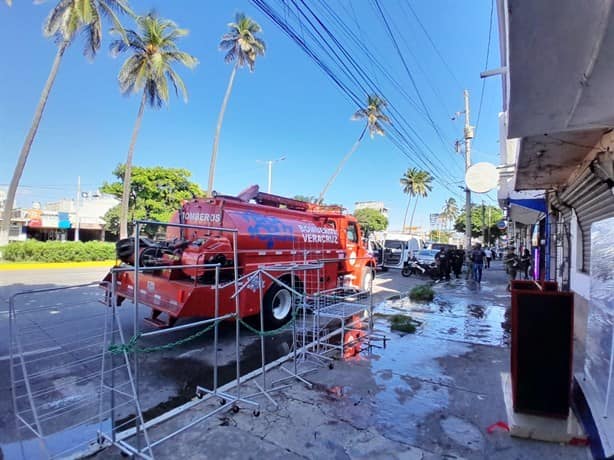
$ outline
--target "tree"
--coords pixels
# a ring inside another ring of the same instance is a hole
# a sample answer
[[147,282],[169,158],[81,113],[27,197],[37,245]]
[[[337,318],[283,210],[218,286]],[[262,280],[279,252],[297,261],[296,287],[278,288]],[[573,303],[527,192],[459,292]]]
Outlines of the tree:
[[355,210],[354,214],[366,236],[372,232],[385,230],[388,225],[388,219],[382,213],[377,210],[373,209],[364,208],[364,209]]
[[354,120],[366,120],[366,123],[358,138],[348,153],[342,159],[337,168],[326,184],[319,196],[319,201],[322,202],[327,191],[334,181],[344,165],[358,148],[368,128],[372,140],[375,134],[384,136],[385,132],[383,126],[384,123],[390,123],[389,118],[382,112],[387,105],[387,103],[377,95],[369,95],[367,99],[367,103],[366,107],[362,108],[355,112],[351,119]]
[[[17,190],[49,96],[58,72],[63,57],[66,50],[80,32],[85,38],[84,54],[89,58],[93,58],[100,47],[102,34],[102,17],[108,18],[121,35],[125,37],[125,33],[117,15],[125,13],[133,14],[130,9],[126,0],[74,0],[70,1],[62,0],[53,9],[47,18],[43,26],[43,32],[46,37],[53,38],[59,45],[49,74],[38,102],[32,122],[21,149],[6,196],[5,204],[0,225],[0,245],[7,244],[10,225],[10,220]],[[10,0],[6,3],[11,5]]]
[[[143,219],[168,222],[173,212],[179,208],[182,201],[203,195],[203,192],[198,185],[190,181],[191,172],[186,169],[155,167],[133,167],[129,191],[129,212],[132,219]],[[121,199],[124,193],[124,179],[126,169],[125,165],[119,164],[113,172],[118,181],[110,183],[104,183],[101,188],[102,192]],[[120,228],[120,204],[108,211],[104,218],[105,222],[105,229],[111,233],[117,235]]]
[[446,228],[449,228],[449,224],[454,221],[459,211],[458,206],[454,198],[450,197],[446,201],[442,210],[440,214],[440,218],[445,222]]
[[118,77],[121,93],[126,94],[142,91],[141,100],[126,159],[123,184],[124,188],[120,211],[120,238],[126,238],[128,234],[127,223],[131,184],[131,176],[133,153],[140,128],[145,107],[159,108],[168,103],[169,97],[169,81],[173,86],[176,94],[182,93],[184,102],[188,102],[187,90],[183,81],[173,68],[173,64],[180,64],[193,69],[199,61],[191,55],[179,50],[176,43],[177,39],[189,34],[187,30],[178,28],[174,22],[157,17],[154,13],[136,18],[140,33],[132,30],[126,31],[127,40],[115,40],[111,45],[111,50],[114,55],[130,50],[133,54],[122,65]]
[[417,168],[408,168],[404,175],[401,177],[400,182],[403,187],[403,192],[409,195],[409,197],[404,216],[403,223],[403,229],[405,228],[406,220],[411,200],[411,198],[415,198],[414,205],[410,221],[410,227],[411,229],[418,199],[418,197],[426,197],[432,189],[431,183],[433,178],[427,171],[420,170]]
[[230,63],[234,62],[229,81],[218,118],[212,151],[210,164],[207,194],[210,197],[213,191],[214,178],[220,134],[225,112],[233,86],[236,73],[238,69],[247,65],[252,73],[254,72],[256,59],[258,55],[264,55],[266,48],[264,41],[255,35],[262,31],[261,26],[243,13],[237,13],[235,17],[235,21],[228,24],[230,30],[222,36],[219,46],[221,50],[226,51],[225,58],[225,63]]
[[[472,226],[471,232],[473,237],[482,236],[484,228],[488,236],[486,243],[492,244],[504,233],[496,227],[497,222],[503,218],[503,214],[500,208],[491,205],[485,206],[472,204],[471,220]],[[454,227],[456,231],[463,233],[465,232],[465,212],[461,212],[456,219],[455,225]]]
[[442,243],[449,243],[451,237],[451,233],[449,232],[437,230],[430,230],[429,235],[430,241]]

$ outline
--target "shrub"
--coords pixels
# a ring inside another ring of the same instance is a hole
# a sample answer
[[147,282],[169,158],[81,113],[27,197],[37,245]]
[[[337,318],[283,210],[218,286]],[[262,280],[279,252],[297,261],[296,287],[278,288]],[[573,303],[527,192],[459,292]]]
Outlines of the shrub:
[[86,243],[78,242],[65,242],[51,241],[43,242],[30,240],[32,241],[10,243],[1,249],[3,259],[8,261],[19,262],[64,262],[97,261],[111,260],[115,259],[115,247],[113,243],[102,242],[98,241],[91,241]]
[[396,314],[389,317],[390,325],[391,330],[395,330],[403,332],[412,333],[416,332],[416,327],[421,324],[420,322],[415,320],[409,316],[404,315],[400,314]]
[[409,298],[413,300],[430,301],[434,299],[435,293],[432,288],[428,285],[418,285],[411,290],[409,294]]

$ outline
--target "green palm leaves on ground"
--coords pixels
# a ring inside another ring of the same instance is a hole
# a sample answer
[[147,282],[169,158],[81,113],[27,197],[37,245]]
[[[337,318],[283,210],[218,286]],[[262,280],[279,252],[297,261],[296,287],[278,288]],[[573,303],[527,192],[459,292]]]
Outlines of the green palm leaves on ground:
[[125,167],[124,187],[120,215],[120,238],[125,238],[129,235],[127,225],[132,163],[134,149],[140,128],[145,105],[157,109],[169,102],[169,81],[177,95],[181,94],[187,103],[187,90],[183,81],[173,68],[177,63],[193,69],[198,63],[198,59],[178,48],[176,40],[188,34],[187,30],[178,28],[174,22],[150,14],[136,19],[139,31],[128,30],[125,34],[127,41],[120,39],[111,43],[111,50],[114,55],[130,50],[133,54],[122,65],[118,77],[121,92],[125,94],[143,92],[127,156]]
[[[51,69],[37,105],[31,126],[26,136],[7,192],[6,201],[0,225],[0,245],[7,244],[10,225],[10,219],[18,186],[22,175],[50,93],[57,75],[62,58],[66,50],[78,33],[83,32],[85,43],[84,51],[86,56],[93,58],[100,47],[102,34],[102,19],[106,18],[123,34],[123,30],[117,15],[124,13],[132,13],[126,0],[61,0],[52,10],[43,26],[45,36],[55,38],[58,44],[58,48]],[[6,2],[11,6],[11,0]]]
[[353,120],[366,120],[366,124],[358,138],[348,153],[343,158],[340,163],[320,194],[318,200],[322,202],[327,191],[332,184],[343,167],[359,146],[367,130],[368,130],[372,139],[377,134],[383,136],[386,134],[382,124],[389,124],[390,120],[383,112],[387,104],[383,99],[376,95],[368,95],[366,106],[355,112],[351,118]]
[[417,168],[408,168],[400,180],[404,193],[410,196],[405,212],[403,223],[403,230],[405,229],[405,225],[411,198],[415,198],[414,206],[410,220],[410,227],[411,229],[418,199],[418,197],[426,197],[432,189],[431,183],[433,179],[431,175],[426,171],[420,170]]
[[257,56],[264,55],[266,48],[265,42],[256,35],[262,31],[260,25],[242,13],[237,13],[234,22],[228,24],[229,31],[222,36],[219,46],[221,50],[226,51],[225,58],[226,63],[234,63],[225,95],[222,104],[218,118],[212,151],[207,190],[208,195],[211,196],[213,189],[217,155],[222,124],[225,112],[232,89],[237,69],[247,65],[252,73],[254,70]]

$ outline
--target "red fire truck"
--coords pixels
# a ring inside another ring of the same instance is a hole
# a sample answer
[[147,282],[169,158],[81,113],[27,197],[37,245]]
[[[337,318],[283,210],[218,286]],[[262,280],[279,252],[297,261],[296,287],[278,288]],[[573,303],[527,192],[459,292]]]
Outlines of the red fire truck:
[[[259,191],[257,186],[252,186],[237,196],[216,195],[187,201],[170,221],[179,227],[168,226],[165,241],[155,241],[140,237],[139,241],[138,302],[152,308],[152,316],[146,320],[157,327],[171,327],[179,317],[215,317],[215,296],[218,300],[218,316],[235,312],[235,274],[240,278],[239,308],[241,318],[260,314],[260,289],[263,294],[263,315],[266,327],[271,329],[283,325],[292,316],[292,292],[282,284],[304,293],[350,286],[359,289],[368,289],[375,275],[375,261],[364,246],[360,227],[353,216],[344,214],[341,208],[320,206]],[[116,291],[118,301],[135,296],[135,270],[117,272]],[[117,242],[117,256],[124,266],[135,266],[135,239],[129,238]],[[244,276],[266,266],[281,284],[263,276],[259,282]],[[290,267],[306,263],[321,266],[316,270],[297,270]],[[214,264],[219,265],[219,278],[216,286]],[[105,279],[108,283],[112,278],[110,272]],[[159,268],[174,265],[179,268]]]

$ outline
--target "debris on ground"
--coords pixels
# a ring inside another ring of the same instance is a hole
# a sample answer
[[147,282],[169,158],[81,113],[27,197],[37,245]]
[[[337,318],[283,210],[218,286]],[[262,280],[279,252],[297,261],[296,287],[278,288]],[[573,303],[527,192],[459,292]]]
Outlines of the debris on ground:
[[419,285],[411,289],[409,293],[409,297],[411,300],[426,301],[431,301],[434,299],[435,293],[433,289],[428,284],[422,284],[424,285]]

